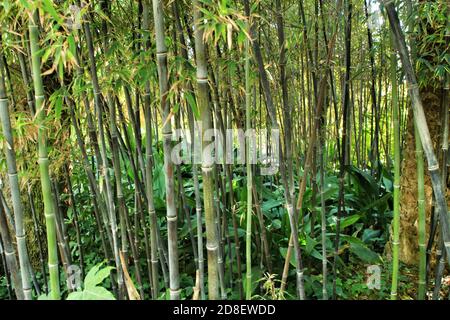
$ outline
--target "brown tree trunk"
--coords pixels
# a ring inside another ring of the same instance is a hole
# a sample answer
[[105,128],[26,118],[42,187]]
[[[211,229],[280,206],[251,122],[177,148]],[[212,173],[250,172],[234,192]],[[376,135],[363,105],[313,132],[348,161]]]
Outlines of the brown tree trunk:
[[[400,260],[407,264],[417,264],[419,260],[418,233],[418,215],[417,192],[417,177],[414,130],[412,110],[411,108],[408,115],[407,134],[405,138],[405,143],[403,147],[403,158],[401,170],[400,229]],[[441,101],[441,90],[435,90],[429,87],[421,90],[421,95],[425,109],[427,121],[434,148],[436,151],[440,148],[442,140]],[[427,240],[429,235],[429,230],[432,206],[432,190],[431,181],[429,175],[425,174],[426,219],[427,231]],[[426,161],[424,171],[427,172]],[[450,191],[447,188],[447,196]]]

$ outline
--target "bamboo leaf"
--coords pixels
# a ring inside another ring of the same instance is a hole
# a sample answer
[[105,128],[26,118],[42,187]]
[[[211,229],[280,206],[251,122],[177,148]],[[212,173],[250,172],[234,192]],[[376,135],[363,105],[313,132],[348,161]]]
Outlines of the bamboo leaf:
[[63,23],[63,21],[60,15],[56,11],[52,0],[42,0],[43,7],[44,11],[45,11],[51,15],[58,23],[58,24],[62,25]]

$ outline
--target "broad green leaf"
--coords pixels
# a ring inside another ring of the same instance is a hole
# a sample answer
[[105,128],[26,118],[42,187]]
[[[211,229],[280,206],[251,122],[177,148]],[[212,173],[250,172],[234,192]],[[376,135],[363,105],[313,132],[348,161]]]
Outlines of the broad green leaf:
[[115,300],[115,298],[111,292],[104,288],[99,286],[94,287],[90,288],[84,290],[82,294],[82,299],[85,300]]
[[83,292],[81,291],[77,291],[75,292],[71,292],[68,296],[66,300],[83,300]]
[[380,262],[380,258],[378,254],[374,252],[364,245],[363,245],[356,243],[351,243],[350,246],[350,251],[356,255],[362,260],[365,262],[370,263],[376,263]]
[[115,268],[111,267],[107,267],[100,269],[103,264],[103,263],[95,266],[90,270],[86,276],[84,283],[85,287],[86,288],[90,288],[94,287],[103,282],[103,280],[107,278],[110,274],[111,270]]
[[[285,259],[287,254],[287,248],[279,248],[279,250],[283,258]],[[294,267],[296,267],[295,255],[293,254],[291,254],[290,260],[290,264]]]

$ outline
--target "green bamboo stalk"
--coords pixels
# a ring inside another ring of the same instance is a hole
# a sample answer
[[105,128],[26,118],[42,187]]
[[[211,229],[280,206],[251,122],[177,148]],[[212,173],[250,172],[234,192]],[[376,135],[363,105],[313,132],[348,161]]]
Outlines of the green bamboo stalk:
[[397,73],[397,59],[395,51],[391,52],[391,83],[392,87],[391,98],[393,113],[394,149],[394,168],[393,197],[394,201],[393,214],[393,222],[392,261],[392,272],[391,295],[391,300],[396,300],[397,298],[398,275],[399,269],[399,245],[400,211],[400,160],[401,162],[400,153],[400,137],[399,114],[398,94]]
[[172,148],[171,143],[172,134],[170,108],[169,102],[167,98],[168,92],[168,85],[167,52],[165,40],[164,12],[161,0],[153,0],[153,11],[156,39],[157,60],[159,80],[160,98],[161,107],[163,114],[163,120],[164,124],[162,130],[163,138],[164,160],[164,165],[166,193],[166,198],[168,233],[169,276],[170,290],[170,298],[173,300],[180,300],[178,249],[177,242],[177,211],[175,205],[174,169],[171,157],[171,152]]
[[[150,100],[150,84],[147,80],[145,84],[144,103],[144,113],[146,136],[146,160],[145,173],[146,187],[147,207],[150,219],[150,250],[152,270],[152,298],[157,300],[159,291],[158,251],[157,238],[157,219],[154,205],[153,186],[153,171],[152,164],[153,166],[152,134]],[[143,35],[143,39],[146,50],[150,50],[150,44],[148,40],[149,26],[149,1],[145,0],[143,3],[143,20],[142,24],[143,30],[147,31],[147,33]],[[164,259],[161,254],[161,259]],[[164,263],[161,264],[164,268]]]
[[39,167],[42,192],[43,197],[48,249],[48,263],[50,278],[50,297],[55,300],[60,299],[59,274],[58,267],[58,258],[56,238],[56,223],[54,202],[52,196],[49,168],[49,162],[47,150],[47,130],[45,122],[46,118],[45,105],[45,96],[40,67],[41,65],[41,60],[39,44],[39,29],[37,25],[38,18],[38,12],[36,8],[29,20],[28,28],[29,26],[30,42],[33,80],[34,86],[36,110],[36,122],[38,126],[38,141]]
[[418,231],[419,253],[419,268],[418,291],[418,300],[425,300],[426,286],[426,210],[424,186],[424,166],[423,151],[421,142],[418,130],[416,123],[414,123],[415,134],[415,138],[417,170],[418,196]]
[[[251,301],[252,287],[252,280],[251,257],[251,235],[252,229],[251,225],[252,221],[252,187],[253,183],[252,170],[252,165],[250,159],[251,152],[250,147],[251,149],[250,141],[247,141],[246,146],[246,161],[247,183],[247,202],[246,225],[246,299]],[[246,121],[246,131],[250,130],[251,126],[251,94],[250,71],[250,40],[247,38],[245,42],[245,99]],[[249,23],[247,20],[247,28],[249,28]]]
[[[2,263],[3,271],[5,275],[5,280],[9,299],[12,300],[12,292],[11,288],[10,277],[7,264],[6,256],[6,252],[4,251],[1,236],[0,238],[0,255]],[[0,205],[1,207],[1,203]]]
[[8,170],[8,175],[11,191],[15,222],[15,232],[18,250],[19,261],[21,276],[24,299],[27,300],[31,300],[31,288],[27,265],[28,257],[24,228],[23,215],[23,208],[20,196],[20,190],[17,170],[15,150],[9,113],[8,100],[6,93],[5,79],[3,61],[3,56],[0,52],[0,119],[2,127],[2,131],[5,141],[5,154]]
[[[18,300],[22,300],[24,299],[21,279],[19,267],[17,264],[15,249],[13,243],[8,226],[5,211],[4,205],[0,202],[0,233],[1,241],[4,247],[5,263],[4,267],[10,272],[10,280],[14,287],[14,291]],[[8,274],[5,275],[8,277]]]
[[209,107],[209,93],[205,46],[203,35],[201,7],[200,1],[193,0],[194,12],[194,21],[195,27],[194,31],[195,45],[195,52],[197,68],[198,104],[201,120],[202,152],[202,167],[204,202],[206,237],[207,258],[208,280],[208,295],[210,300],[217,300],[219,296],[218,267],[218,241],[217,232],[215,224],[215,216],[213,198],[214,191],[213,176],[213,165],[210,154],[206,151],[210,142],[204,140],[204,133],[212,127],[211,120],[211,111]]

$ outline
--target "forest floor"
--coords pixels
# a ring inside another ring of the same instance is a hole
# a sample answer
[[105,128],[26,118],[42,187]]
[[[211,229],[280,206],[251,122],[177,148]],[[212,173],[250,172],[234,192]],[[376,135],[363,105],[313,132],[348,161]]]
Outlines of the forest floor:
[[[384,265],[380,265],[381,271],[381,282],[379,288],[370,289],[367,285],[368,279],[372,274],[368,272],[368,265],[359,263],[352,264],[344,270],[344,275],[349,276],[344,282],[344,294],[348,300],[384,300],[390,298],[390,283],[391,285],[390,274],[391,266],[390,262],[385,262]],[[399,300],[417,300],[417,295],[418,271],[417,267],[400,264],[400,276],[398,286],[398,296]],[[440,295],[440,299],[444,300],[448,299],[450,292],[450,275],[446,275],[443,279]],[[429,288],[434,288],[434,279],[429,279]],[[427,291],[428,300],[432,298],[433,291]]]

